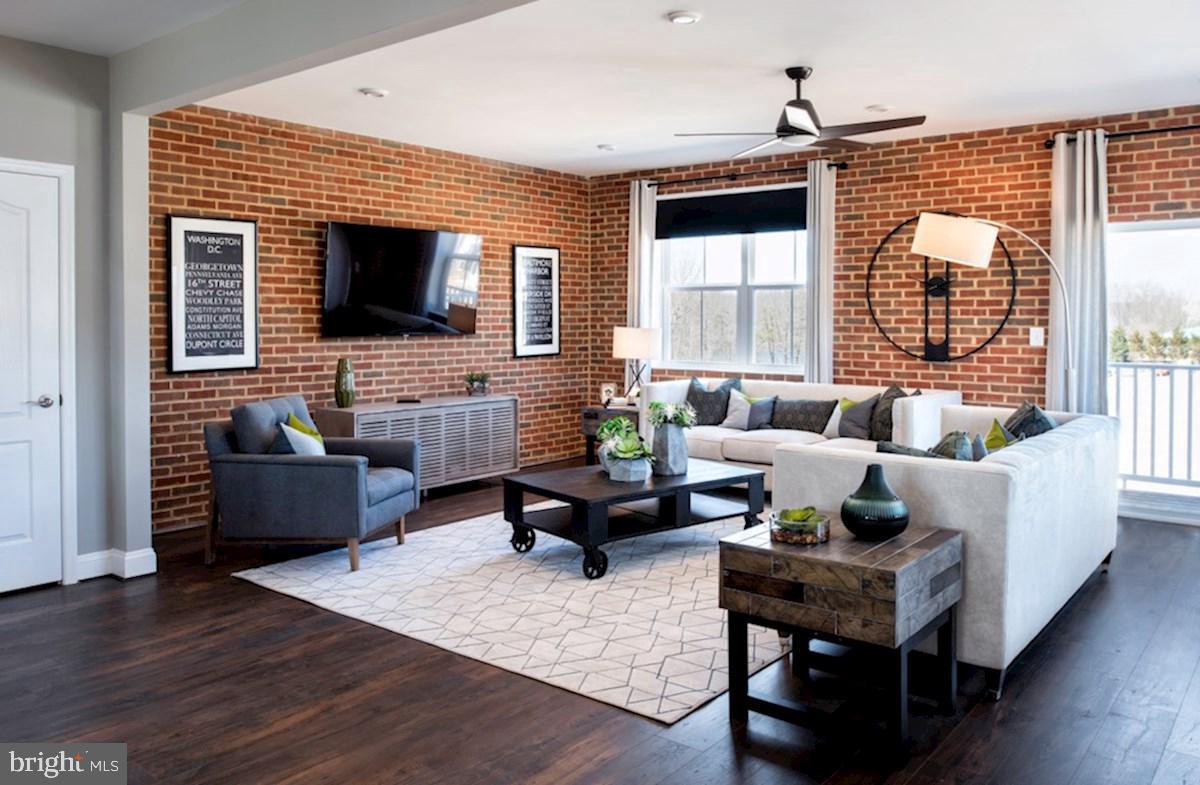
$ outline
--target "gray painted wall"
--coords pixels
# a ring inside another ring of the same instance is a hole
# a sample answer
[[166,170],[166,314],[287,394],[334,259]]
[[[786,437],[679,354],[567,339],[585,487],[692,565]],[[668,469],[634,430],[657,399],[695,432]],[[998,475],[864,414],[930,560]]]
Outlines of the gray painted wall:
[[108,61],[102,58],[0,36],[0,157],[68,164],[75,166],[77,407],[78,519],[79,554],[110,548],[113,538],[108,516],[108,445],[112,434],[107,432],[109,375],[106,183],[108,82]]

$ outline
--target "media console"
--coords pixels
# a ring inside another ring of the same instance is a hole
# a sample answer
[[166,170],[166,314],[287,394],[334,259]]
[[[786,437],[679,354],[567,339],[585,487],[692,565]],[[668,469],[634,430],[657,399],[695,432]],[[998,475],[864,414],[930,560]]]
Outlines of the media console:
[[424,490],[453,483],[489,477],[516,471],[519,467],[518,398],[513,395],[490,394],[477,396],[426,397],[418,402],[361,404],[342,409],[319,409],[313,414],[319,430],[327,436],[363,438],[416,438],[421,445],[420,489]]

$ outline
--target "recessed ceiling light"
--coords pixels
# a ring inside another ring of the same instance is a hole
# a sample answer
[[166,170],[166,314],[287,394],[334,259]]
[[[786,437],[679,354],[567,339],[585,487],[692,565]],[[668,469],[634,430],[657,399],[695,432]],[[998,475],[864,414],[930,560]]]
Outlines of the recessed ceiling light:
[[896,107],[886,104],[872,104],[866,106],[865,110],[878,113],[885,113],[893,110]]
[[611,152],[615,150],[615,146],[611,144],[606,143],[596,144],[596,148],[601,151]]
[[674,11],[667,14],[667,19],[673,23],[679,25],[689,25],[697,23],[701,18],[701,14],[697,12],[685,11]]
[[389,90],[381,88],[371,87],[365,87],[361,88],[358,88],[358,92],[365,97],[378,98],[383,98],[389,95]]

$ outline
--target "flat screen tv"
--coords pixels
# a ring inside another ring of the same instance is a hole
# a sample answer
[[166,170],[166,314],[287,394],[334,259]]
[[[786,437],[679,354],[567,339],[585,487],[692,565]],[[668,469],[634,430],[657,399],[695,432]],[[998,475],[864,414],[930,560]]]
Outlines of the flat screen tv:
[[327,337],[420,334],[474,334],[480,275],[481,236],[471,234],[329,222],[327,233],[322,332]]

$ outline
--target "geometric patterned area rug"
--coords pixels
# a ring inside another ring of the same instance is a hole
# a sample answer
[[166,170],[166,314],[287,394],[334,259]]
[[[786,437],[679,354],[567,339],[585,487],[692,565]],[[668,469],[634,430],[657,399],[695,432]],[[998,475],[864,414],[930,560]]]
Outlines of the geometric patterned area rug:
[[[548,683],[670,725],[727,690],[725,614],[718,606],[718,539],[742,529],[742,517],[607,544],[608,571],[601,579],[587,580],[581,573],[581,550],[577,545],[540,533],[532,551],[516,554],[509,544],[511,528],[499,512],[408,534],[402,547],[389,538],[362,546],[360,571],[350,573],[344,549],[235,573],[236,577],[339,613],[533,679]],[[751,673],[780,658],[788,649],[774,630],[750,628]]]

